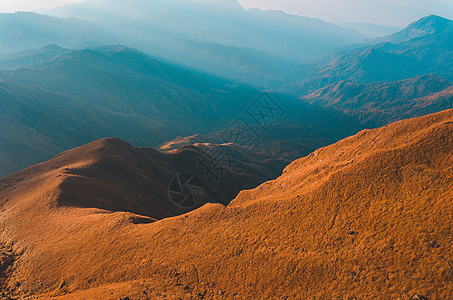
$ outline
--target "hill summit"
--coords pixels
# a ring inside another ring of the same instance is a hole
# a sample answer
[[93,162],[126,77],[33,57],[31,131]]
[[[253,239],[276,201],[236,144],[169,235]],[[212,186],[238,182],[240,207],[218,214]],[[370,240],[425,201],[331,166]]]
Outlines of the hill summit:
[[425,37],[433,35],[433,36],[445,34],[453,30],[453,21],[439,16],[431,15],[420,19],[408,25],[405,29],[401,31],[383,38],[382,41],[395,42],[401,42],[409,40],[414,39]]
[[434,15],[430,15],[419,20],[411,24],[407,27],[406,31],[420,31],[426,34],[430,34],[452,29],[453,27],[453,21],[439,16]]

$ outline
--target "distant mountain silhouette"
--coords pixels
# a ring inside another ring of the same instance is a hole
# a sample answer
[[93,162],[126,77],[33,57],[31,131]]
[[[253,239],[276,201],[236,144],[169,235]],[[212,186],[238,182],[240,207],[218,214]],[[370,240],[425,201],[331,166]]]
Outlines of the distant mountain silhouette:
[[[135,0],[127,2],[116,0],[111,0],[95,5],[90,5],[90,2],[59,8],[50,12],[51,14],[64,17],[74,17],[102,24],[107,23],[124,32],[124,24],[131,28],[147,28],[133,33],[154,38],[160,36],[172,40],[217,44],[229,47],[249,48],[263,51],[281,58],[288,59],[292,61],[304,62],[321,57],[337,48],[360,40],[361,36],[352,30],[345,29],[316,19],[291,15],[277,11],[264,11],[256,9],[246,10],[235,0],[225,1],[158,0],[154,1]],[[167,47],[161,43],[158,47]]]
[[96,24],[72,18],[60,18],[28,12],[19,12],[12,14],[0,13],[0,56],[6,54],[38,48],[46,46],[50,44],[57,44],[61,46],[70,48],[100,46],[106,44],[112,44],[109,33],[99,28]]
[[396,81],[426,74],[434,74],[448,80],[453,81],[453,35],[453,21],[435,16],[431,16],[422,19],[408,26],[405,30],[383,38],[371,41],[371,45],[341,52],[312,65],[301,72],[306,74],[305,80],[292,86],[292,90],[300,94],[305,94],[339,81],[345,80],[357,83],[363,83]]
[[375,24],[371,23],[338,23],[339,26],[356,30],[360,33],[361,33],[371,38],[374,38],[386,36],[400,31],[404,28],[399,27],[380,25]]
[[[26,40],[37,42],[21,44],[22,37],[14,34],[7,43],[2,45],[5,51],[15,49],[19,51],[54,44],[67,48],[95,47],[114,44],[121,44],[136,48],[155,57],[218,76],[243,82],[249,84],[274,88],[293,80],[298,71],[303,68],[303,64],[333,53],[338,48],[361,41],[367,37],[353,30],[340,27],[320,20],[292,15],[277,11],[264,11],[256,9],[245,10],[237,1],[221,1],[161,0],[153,1],[135,0],[126,2],[121,0],[99,1],[93,0],[54,9],[46,13],[59,18],[34,14],[4,16],[12,27],[23,28],[22,32],[30,32],[34,36],[27,36]],[[0,16],[0,36],[4,33],[7,37],[11,27],[3,27]],[[60,36],[68,37],[63,40]]]
[[374,42],[385,42],[398,43],[413,39],[429,36],[441,35],[449,32],[453,30],[453,21],[434,15],[430,15],[419,20],[409,25],[406,29],[383,38],[374,40]]

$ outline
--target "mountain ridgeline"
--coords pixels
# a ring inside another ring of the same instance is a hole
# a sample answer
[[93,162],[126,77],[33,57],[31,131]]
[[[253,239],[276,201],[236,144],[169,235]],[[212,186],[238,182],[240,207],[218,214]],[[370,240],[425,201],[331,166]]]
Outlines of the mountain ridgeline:
[[[73,50],[54,45],[49,45],[42,48],[26,50],[0,57],[0,88],[2,95],[0,121],[7,129],[0,133],[3,142],[0,150],[2,165],[0,172],[3,176],[48,159],[58,153],[104,137],[116,136],[138,146],[156,146],[178,137],[200,134],[209,139],[197,142],[225,143],[220,134],[236,119],[244,115],[260,93],[259,89],[152,58],[144,53],[125,46],[110,46]],[[451,108],[451,91],[448,79],[452,73],[451,55],[451,21],[433,15],[416,22],[403,31],[387,37],[391,41],[342,52],[320,63],[312,75],[302,83],[290,86],[297,98],[283,93],[271,93],[286,113],[284,124],[267,124],[254,146],[285,159],[295,159],[365,128],[380,126],[405,118],[414,117]],[[405,63],[404,58],[417,61]],[[388,54],[395,59],[387,59]],[[255,131],[263,130],[258,126]]]
[[[253,119],[249,113],[266,103],[257,98],[262,92],[255,88],[190,70],[154,59],[139,51],[123,46],[111,46],[91,49],[71,50],[52,45],[44,48],[17,53],[8,60],[0,61],[0,65],[7,65],[14,70],[0,71],[0,90],[2,97],[0,103],[2,122],[7,130],[0,133],[0,137],[5,141],[0,148],[2,167],[0,174],[4,176],[26,167],[49,159],[63,150],[71,149],[104,137],[118,137],[137,146],[156,146],[180,136],[203,134],[222,133],[238,120],[246,119],[245,129],[250,126],[257,142],[247,146],[268,149],[279,157],[294,159],[351,134],[360,129],[357,122],[348,118],[341,112],[300,102],[295,98],[282,94],[270,93],[269,103],[280,109],[284,116],[278,119],[265,119],[265,128],[261,128],[263,113],[255,112],[257,119]],[[284,139],[293,140],[291,149],[279,150],[274,140],[280,140],[280,144]],[[211,141],[217,144],[236,142],[234,138],[222,138]]]
[[453,31],[453,21],[436,16],[429,16],[411,24],[404,30],[386,37],[369,41],[367,45],[337,53],[311,65],[301,71],[306,77],[299,83],[293,85],[288,89],[300,95],[309,93],[315,90],[343,80],[359,83],[386,82],[396,81],[427,74],[433,74],[448,80],[453,81]]

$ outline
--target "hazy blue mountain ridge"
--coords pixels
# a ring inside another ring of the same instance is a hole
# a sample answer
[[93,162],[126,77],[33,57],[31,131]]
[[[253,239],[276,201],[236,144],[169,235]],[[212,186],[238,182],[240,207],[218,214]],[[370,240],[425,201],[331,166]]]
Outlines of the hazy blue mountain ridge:
[[306,78],[299,83],[288,89],[298,94],[306,94],[339,81],[345,80],[357,83],[386,82],[401,80],[427,74],[434,74],[448,80],[453,81],[453,25],[453,21],[435,16],[429,16],[411,24],[403,31],[384,38],[375,40],[366,46],[347,50],[328,57],[306,67],[300,72],[299,77],[305,74]]

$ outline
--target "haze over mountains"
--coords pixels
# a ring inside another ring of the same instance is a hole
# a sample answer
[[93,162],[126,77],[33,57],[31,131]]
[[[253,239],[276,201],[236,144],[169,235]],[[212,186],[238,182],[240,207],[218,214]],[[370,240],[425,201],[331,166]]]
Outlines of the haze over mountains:
[[0,54],[9,54],[34,48],[39,48],[51,44],[58,44],[63,47],[86,47],[110,44],[112,40],[108,38],[107,33],[101,30],[95,25],[81,20],[56,18],[51,16],[24,12],[17,12],[19,13],[9,14],[4,13],[0,14]]
[[[246,10],[235,0],[209,1],[200,0],[192,1],[183,0],[157,1],[145,1],[137,0],[126,2],[114,0],[97,3],[88,2],[55,9],[49,13],[62,17],[74,17],[98,23],[107,23],[111,26],[127,24],[128,28],[146,28],[146,34],[149,39],[161,38],[173,40],[178,43],[191,42],[202,44],[216,44],[228,47],[247,48],[258,50],[282,58],[293,61],[306,62],[327,54],[337,48],[359,40],[361,36],[353,31],[341,28],[317,19],[306,18],[274,11],[264,11],[256,9]],[[120,30],[125,30],[123,25]]]
[[223,77],[242,81],[249,84],[273,86],[284,83],[298,70],[300,64],[314,60],[331,53],[336,49],[362,40],[364,36],[353,30],[347,29],[315,19],[285,14],[284,12],[262,11],[257,9],[245,10],[235,0],[225,1],[191,1],[187,0],[131,1],[111,0],[113,1],[90,1],[55,9],[46,13],[59,18],[29,13],[5,14],[0,16],[0,32],[7,43],[0,50],[9,52],[25,50],[55,44],[68,48],[93,47],[111,44],[121,44],[136,48],[149,54],[175,63]]
[[310,71],[304,70],[308,75],[302,82],[292,86],[295,91],[302,94],[334,83],[343,79],[357,83],[365,83],[402,80],[421,75],[434,74],[448,80],[453,80],[453,69],[451,57],[453,56],[453,21],[436,16],[429,16],[411,24],[404,30],[386,37],[370,41],[367,46],[341,52],[312,65]]
[[[139,52],[126,47],[104,47],[96,50],[68,50],[51,47],[37,51],[38,58],[42,58],[42,53],[48,50],[56,56],[41,62],[38,68],[1,72],[2,107],[1,114],[11,130],[19,130],[23,127],[30,132],[30,139],[23,139],[18,133],[2,132],[2,136],[20,147],[5,148],[8,143],[2,143],[2,161],[9,161],[15,167],[1,170],[2,175],[23,168],[32,160],[37,164],[36,155],[42,160],[50,159],[49,152],[54,155],[63,149],[69,149],[106,136],[118,136],[128,140],[137,145],[157,145],[179,135],[190,134],[197,130],[204,134],[207,125],[213,130],[226,127],[248,103],[240,104],[256,97],[257,91],[246,87],[236,87],[225,81],[195,73],[154,60]],[[25,156],[29,159],[20,163],[21,158],[12,158],[19,153],[15,149],[22,149],[36,153],[33,157]],[[33,61],[28,52],[25,60]],[[40,147],[44,143],[49,143],[49,147]],[[13,123],[22,124],[18,129]],[[212,125],[215,118],[217,125]]]
[[[15,55],[4,63],[21,68],[10,71],[0,71],[2,97],[1,106],[4,125],[10,130],[0,133],[4,142],[0,148],[1,158],[5,166],[0,170],[0,174],[6,175],[30,165],[49,159],[58,153],[107,136],[117,136],[138,146],[156,146],[178,136],[222,132],[238,117],[248,117],[250,125],[259,126],[246,112],[253,104],[260,92],[256,89],[188,70],[155,60],[140,52],[123,46],[105,47],[87,50],[71,50],[51,46]],[[274,94],[274,101],[286,114],[284,119],[268,120],[266,131],[256,127],[261,144],[255,145],[275,151],[270,135],[278,139],[294,139],[294,150],[276,154],[285,156],[290,152],[293,159],[353,133],[359,129],[353,121],[329,109],[303,104],[288,96]],[[230,140],[218,139],[210,141],[216,143],[235,142]],[[289,128],[284,129],[282,125],[273,126],[276,121],[285,123]],[[24,139],[22,133],[25,129],[30,139]],[[316,140],[307,144],[307,139]]]
[[[97,47],[106,45],[120,44],[139,49],[150,55],[194,69],[257,86],[277,88],[297,82],[299,92],[320,88],[340,80],[350,80],[356,82],[393,81],[430,73],[452,80],[450,60],[452,21],[436,16],[430,16],[415,22],[402,31],[388,36],[367,41],[368,46],[337,53],[339,49],[362,42],[367,38],[353,30],[345,29],[319,20],[290,15],[275,11],[245,10],[235,0],[219,2],[176,0],[170,1],[141,1],[127,2],[111,0],[87,2],[58,8],[48,13],[58,17],[28,13],[0,14],[0,31],[3,41],[0,52],[9,53],[56,44],[66,48]],[[329,54],[334,56],[314,63]]]
[[388,26],[383,25],[379,25],[371,23],[339,23],[338,25],[342,27],[353,29],[361,33],[370,37],[374,37],[374,38],[386,36],[400,31],[404,28],[400,27]]

